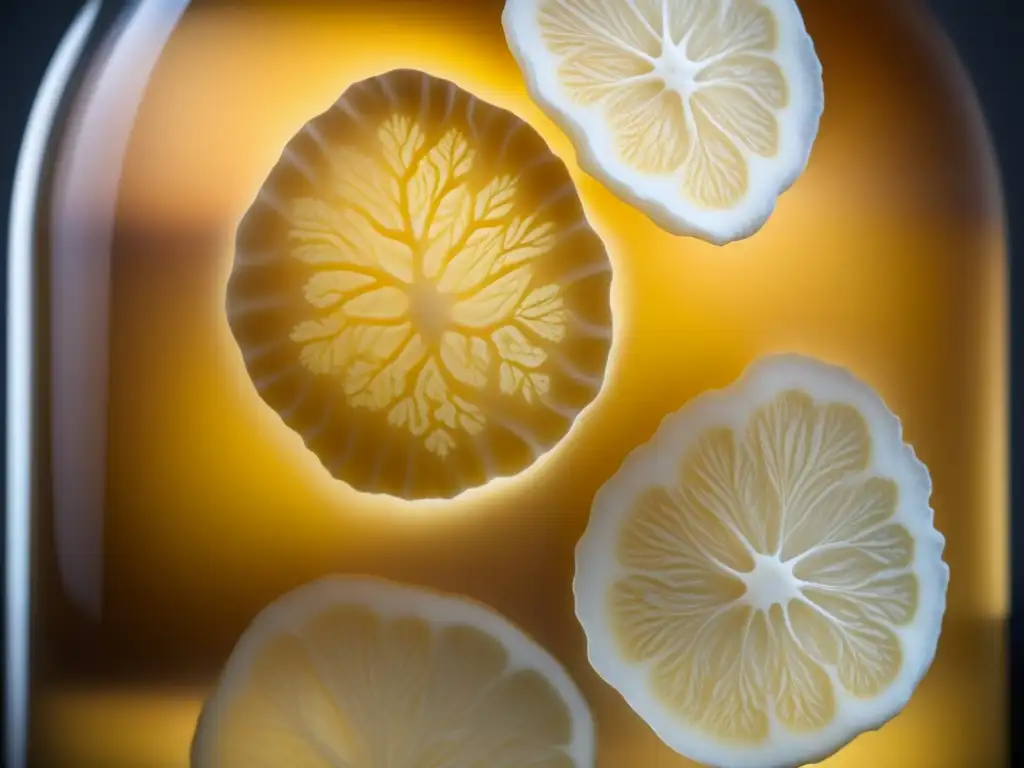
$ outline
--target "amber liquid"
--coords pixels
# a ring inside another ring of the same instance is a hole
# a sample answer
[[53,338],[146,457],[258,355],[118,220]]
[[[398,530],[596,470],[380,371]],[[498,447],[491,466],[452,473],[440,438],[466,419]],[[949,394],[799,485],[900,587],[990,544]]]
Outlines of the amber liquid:
[[[573,550],[596,490],[633,447],[647,440],[663,417],[703,390],[728,385],[754,357],[792,350],[847,366],[881,393],[933,475],[936,526],[946,535],[951,578],[945,628],[934,665],[904,712],[880,731],[859,738],[825,765],[927,768],[999,764],[1003,759],[1005,572],[1005,249],[1000,196],[985,130],[952,50],[912,2],[801,3],[825,71],[826,110],[810,166],[757,236],[722,249],[666,234],[578,169],[569,141],[530,100],[501,33],[501,0],[460,3],[376,1],[332,4],[192,3],[161,55],[136,119],[122,175],[111,269],[107,457],[99,614],[70,597],[74,569],[53,547],[64,518],[45,507],[39,517],[32,761],[46,766],[184,766],[201,701],[246,624],[269,600],[324,573],[367,573],[471,596],[500,610],[563,661],[597,716],[600,768],[690,765],[663,745],[589,666],[572,603]],[[592,224],[606,241],[615,271],[616,339],[605,387],[586,418],[545,460],[502,489],[421,506],[362,496],[330,477],[254,391],[226,325],[224,297],[235,227],[287,140],[353,82],[396,67],[413,67],[447,79],[527,120],[567,164]]]

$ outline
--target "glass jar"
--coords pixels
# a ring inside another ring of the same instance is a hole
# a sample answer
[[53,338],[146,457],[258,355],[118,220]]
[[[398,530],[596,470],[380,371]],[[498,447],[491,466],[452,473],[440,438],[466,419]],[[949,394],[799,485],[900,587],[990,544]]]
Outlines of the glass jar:
[[[599,765],[683,765],[590,669],[572,606],[573,550],[596,490],[632,448],[648,439],[663,416],[705,389],[725,386],[757,355],[793,350],[847,366],[878,390],[904,423],[905,436],[932,471],[936,525],[945,534],[952,575],[946,623],[935,665],[902,715],[879,732],[859,738],[826,765],[920,768],[1001,762],[1004,667],[1000,641],[1006,614],[1006,250],[1001,194],[990,143],[972,88],[952,48],[923,9],[909,0],[800,4],[825,70],[826,110],[810,165],[759,235],[723,248],[665,234],[579,169],[567,138],[531,102],[501,33],[501,0],[455,3],[402,0],[226,3],[215,0],[145,0],[122,7],[92,2],[71,27],[42,88],[22,156],[12,233],[8,554],[10,739],[6,764],[85,765],[183,766],[202,699],[246,623],[271,599],[323,573],[369,573],[475,597],[508,616],[564,662],[590,701],[599,724]],[[255,393],[226,325],[224,296],[236,225],[289,138],[353,82],[400,66],[444,77],[527,120],[568,165],[590,220],[609,246],[620,310],[607,382],[588,419],[539,464],[506,486],[423,507],[359,494],[331,477]]]

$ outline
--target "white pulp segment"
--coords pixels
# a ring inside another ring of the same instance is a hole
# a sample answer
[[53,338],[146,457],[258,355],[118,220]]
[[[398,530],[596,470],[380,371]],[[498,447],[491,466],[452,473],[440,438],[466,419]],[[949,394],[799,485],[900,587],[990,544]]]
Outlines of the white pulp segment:
[[782,354],[761,359],[730,387],[698,397],[664,420],[651,441],[635,449],[596,495],[589,524],[576,549],[575,601],[593,667],[672,749],[692,759],[721,768],[780,768],[822,761],[864,731],[878,728],[899,713],[932,663],[941,631],[949,573],[942,559],[945,538],[933,527],[930,474],[903,439],[901,424],[874,391],[845,370],[809,358]]
[[199,719],[190,757],[193,768],[248,768],[294,766],[305,768],[417,768],[421,766],[516,768],[595,768],[594,724],[586,702],[560,662],[495,611],[469,599],[369,577],[325,577],[292,591],[265,608],[241,637]]
[[507,42],[522,71],[532,98],[572,138],[580,165],[622,199],[647,214],[658,225],[672,234],[696,236],[718,245],[748,237],[760,229],[774,210],[778,196],[791,186],[806,167],[824,106],[821,66],[795,0],[506,0],[503,21]]

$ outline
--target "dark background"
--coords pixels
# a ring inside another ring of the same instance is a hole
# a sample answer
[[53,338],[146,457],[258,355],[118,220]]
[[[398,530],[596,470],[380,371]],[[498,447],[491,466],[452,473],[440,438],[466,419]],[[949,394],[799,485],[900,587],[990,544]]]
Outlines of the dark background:
[[[1007,209],[1010,243],[1011,313],[1011,434],[1014,447],[1024,440],[1024,408],[1012,397],[1016,382],[1024,379],[1018,362],[1024,359],[1024,302],[1016,300],[1024,281],[1018,266],[1024,258],[1024,150],[1024,4],[1019,0],[920,0],[930,6],[953,41],[976,86],[998,154]],[[59,40],[83,2],[79,0],[9,0],[0,7],[0,244],[0,250],[5,254],[11,183],[22,133],[39,81]],[[1024,569],[1014,569],[1010,638],[1012,689],[1016,694],[1010,733],[1014,735],[1013,757],[1024,757],[1024,712],[1019,701],[1024,691]],[[1011,500],[1013,553],[1024,553],[1024,525],[1017,524],[1020,514],[1014,501],[1024,487],[1024,452],[1011,450]],[[0,305],[6,302],[6,262],[0,273]],[[0,375],[5,379],[5,336],[0,334]],[[849,2],[857,0],[812,0],[816,2]],[[0,494],[5,484],[0,472]],[[0,400],[0,420],[5,404]],[[473,2],[469,0],[446,0],[450,2]]]

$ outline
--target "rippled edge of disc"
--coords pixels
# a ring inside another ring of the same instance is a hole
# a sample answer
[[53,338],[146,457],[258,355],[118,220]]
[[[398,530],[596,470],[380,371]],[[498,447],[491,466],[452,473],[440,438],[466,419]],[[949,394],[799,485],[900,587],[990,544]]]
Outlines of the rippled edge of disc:
[[[615,321],[615,271],[612,267],[607,244],[589,219],[577,186],[567,166],[538,131],[526,121],[510,110],[488,101],[448,79],[410,68],[397,68],[352,82],[327,109],[309,119],[286,141],[281,153],[258,188],[252,202],[241,216],[237,229],[232,264],[227,284],[225,301],[231,335],[242,356],[247,379],[263,402],[304,445],[330,477],[359,493],[414,503],[450,500],[470,492],[488,488],[494,483],[513,481],[534,466],[571,435],[599,397],[608,380],[609,366],[614,356],[616,344]],[[558,415],[567,420],[567,427],[556,440],[546,440],[530,448],[533,458],[515,471],[491,473],[483,483],[469,484],[456,480],[447,484],[440,493],[391,493],[374,482],[359,482],[336,473],[329,465],[329,460],[311,447],[310,443],[321,433],[307,434],[308,430],[293,424],[289,417],[269,402],[261,385],[253,374],[248,357],[252,352],[241,343],[231,309],[235,278],[249,266],[238,258],[239,247],[237,238],[256,209],[264,190],[280,167],[290,164],[289,151],[295,141],[309,133],[311,127],[326,119],[369,85],[379,83],[384,94],[390,94],[390,80],[411,76],[421,79],[423,93],[429,88],[446,89],[451,103],[460,95],[478,110],[487,110],[509,123],[508,136],[524,130],[542,147],[546,158],[544,164],[554,165],[566,186],[572,190],[579,211],[578,220],[604,252],[605,270],[611,275],[607,297],[609,309],[608,345],[597,383],[587,401],[581,408],[564,406]]]

